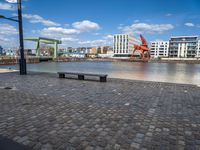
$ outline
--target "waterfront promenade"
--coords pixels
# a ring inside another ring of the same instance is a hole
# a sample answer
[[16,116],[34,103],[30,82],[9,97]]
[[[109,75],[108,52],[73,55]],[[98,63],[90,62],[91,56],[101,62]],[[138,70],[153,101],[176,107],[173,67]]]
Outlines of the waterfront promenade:
[[[143,150],[148,149],[155,150],[160,149],[165,150],[188,150],[196,150],[200,149],[200,87],[193,85],[176,84],[115,79],[108,79],[107,83],[63,79],[59,79],[56,74],[40,73],[30,73],[26,76],[21,76],[15,73],[6,73],[0,74],[0,135],[36,150],[51,150],[55,149],[66,150],[126,150],[139,149]],[[11,87],[12,89],[6,88],[4,87]]]

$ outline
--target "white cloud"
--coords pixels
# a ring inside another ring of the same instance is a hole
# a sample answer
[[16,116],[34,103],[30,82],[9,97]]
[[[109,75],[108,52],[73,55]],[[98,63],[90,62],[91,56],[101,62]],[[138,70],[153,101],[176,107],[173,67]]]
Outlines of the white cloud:
[[6,0],[7,2],[12,3],[17,3],[17,0]]
[[122,30],[124,28],[124,24],[120,24],[118,27],[119,30]]
[[15,10],[15,8],[12,4],[6,3],[1,3],[0,1],[0,10]]
[[0,24],[0,35],[13,35],[18,33],[16,28],[15,27],[8,24]]
[[103,37],[104,39],[108,40],[112,40],[113,39],[113,35],[105,35],[107,36]]
[[93,40],[81,41],[77,43],[84,46],[95,46],[93,47],[100,46],[105,46],[112,45],[113,40],[111,39],[113,39],[113,35],[109,34],[111,35],[107,35],[102,38],[104,39]]
[[140,22],[140,20],[134,20],[134,23],[136,23]]
[[18,43],[18,41],[17,37],[8,37],[0,36],[0,45],[4,48],[6,48],[17,47]]
[[66,42],[74,42],[79,40],[77,38],[67,37],[65,38],[61,38],[61,41]]
[[18,32],[17,29],[15,27],[8,24],[0,24],[0,45],[4,47],[13,47],[17,45],[18,41],[18,34],[17,36]]
[[160,41],[165,41],[162,39],[158,39],[154,40],[159,42]]
[[59,27],[48,27],[50,28],[45,28],[40,32],[44,35],[49,36],[55,36],[59,37],[60,35],[60,37],[68,35],[76,35],[80,33],[80,31],[75,29],[70,29]]
[[80,41],[79,44],[89,46],[101,46],[106,45],[107,41],[105,40],[90,40],[86,41]]
[[[41,36],[62,40],[62,46],[76,45],[78,44],[83,45],[88,45],[92,46],[102,45],[106,43],[106,40],[100,40],[88,41],[84,41],[80,42],[78,38],[78,35],[82,33],[82,32],[86,32],[90,30],[94,29],[94,26],[87,26],[84,22],[82,27],[80,23],[78,26],[77,21],[75,26],[75,24],[71,25],[75,28],[53,27],[51,27],[45,28],[40,31],[37,32],[39,32]],[[67,26],[69,26],[68,24]]]
[[70,24],[64,24],[64,27],[70,27]]
[[185,26],[192,27],[196,26],[192,23],[185,23]]
[[93,40],[83,41],[77,42],[81,45],[86,46],[95,46],[93,47],[100,46],[105,46],[112,45],[112,42],[108,40],[104,40],[101,39],[97,40]]
[[94,33],[93,35],[94,35],[98,36],[102,34],[100,33]]
[[162,33],[166,31],[174,29],[174,26],[171,24],[155,24],[139,23],[135,23],[130,26],[121,27],[122,32],[127,33],[151,33],[149,34],[158,33]]
[[7,42],[9,41],[9,39],[4,37],[5,36],[0,36],[0,43],[4,44],[2,43]]
[[62,41],[62,46],[68,46],[72,44],[74,42],[78,41],[78,39],[76,38],[79,33],[80,35],[80,31],[76,29],[72,29],[57,27],[48,27],[50,28],[45,28],[40,31],[38,31],[40,35],[45,37],[57,39]]
[[97,23],[89,21],[90,20],[83,20],[85,21],[76,22],[72,24],[73,27],[79,30],[83,31],[98,30],[100,29],[100,27]]
[[85,46],[90,46],[94,47],[101,46],[106,46],[114,44],[113,43],[113,35],[109,34],[104,36],[103,35],[102,39],[93,40],[79,41],[78,44]]
[[38,15],[27,14],[23,14],[23,17],[29,20],[30,23],[40,23],[46,26],[60,26],[60,24],[59,24],[47,19],[45,19],[42,17]]
[[173,14],[169,13],[164,16],[168,17],[173,16],[171,15]]

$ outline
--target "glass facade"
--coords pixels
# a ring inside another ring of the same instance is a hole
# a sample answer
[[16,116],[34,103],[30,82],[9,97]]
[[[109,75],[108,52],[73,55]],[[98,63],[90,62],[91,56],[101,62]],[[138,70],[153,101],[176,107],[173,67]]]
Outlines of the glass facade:
[[197,53],[198,40],[198,36],[190,36],[184,37],[184,36],[182,37],[173,37],[170,39],[169,50],[169,57],[184,58],[192,58],[196,57]]

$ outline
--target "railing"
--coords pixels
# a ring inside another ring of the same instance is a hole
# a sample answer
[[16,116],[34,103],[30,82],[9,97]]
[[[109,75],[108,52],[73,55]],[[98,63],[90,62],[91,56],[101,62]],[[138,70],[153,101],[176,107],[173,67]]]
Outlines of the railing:
[[[0,56],[0,65],[12,65],[20,63],[19,62],[19,58],[21,58],[17,56],[15,57],[2,56],[1,58]],[[40,62],[39,57],[32,56],[28,56],[27,58],[26,56],[26,62],[29,63],[39,63]]]

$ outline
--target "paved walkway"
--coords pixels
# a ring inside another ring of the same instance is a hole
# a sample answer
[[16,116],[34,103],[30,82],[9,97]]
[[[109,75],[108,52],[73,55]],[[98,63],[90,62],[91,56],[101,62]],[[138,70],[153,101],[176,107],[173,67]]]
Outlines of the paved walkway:
[[16,72],[18,70],[6,69],[0,69],[0,73],[5,73],[12,72]]
[[[54,74],[46,74],[32,73],[26,76],[20,76],[16,73],[7,73],[5,74],[0,74],[0,135],[37,150],[41,149],[44,150],[58,149],[63,150],[104,150],[102,149],[111,150],[152,149],[173,150],[177,149],[196,150],[200,149],[200,87],[193,85],[183,85],[164,83],[148,82],[112,79],[105,83],[89,81],[80,81],[76,80],[60,79]],[[13,89],[3,89],[10,86]]]
[[2,137],[0,135],[0,150],[31,150],[31,148],[27,146],[25,146],[14,141],[10,139],[6,139],[8,138]]

